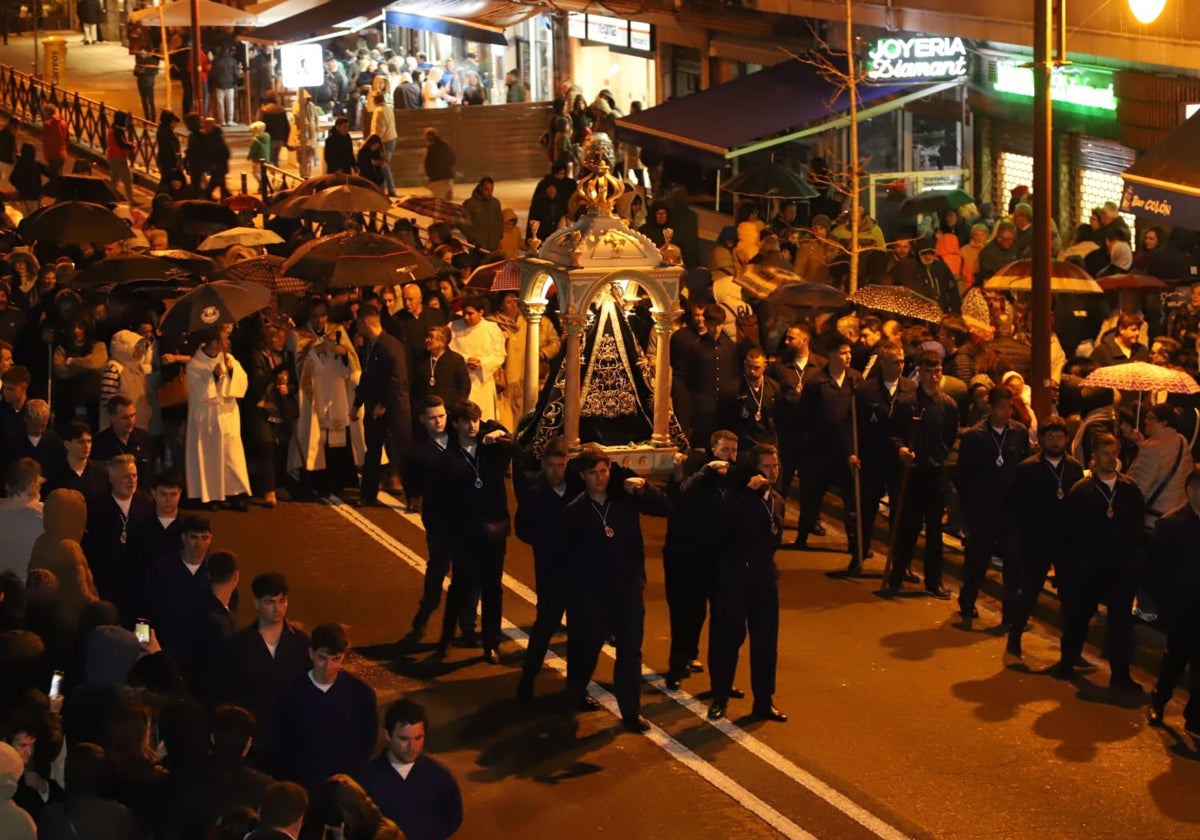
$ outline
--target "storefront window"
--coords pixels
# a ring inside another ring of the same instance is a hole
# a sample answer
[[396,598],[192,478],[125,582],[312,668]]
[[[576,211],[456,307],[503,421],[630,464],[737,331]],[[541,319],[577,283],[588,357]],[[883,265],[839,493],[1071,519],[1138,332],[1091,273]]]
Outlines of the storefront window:
[[1001,152],[997,163],[998,169],[996,182],[999,186],[998,195],[999,200],[995,208],[996,217],[1007,215],[1009,198],[1012,194],[1012,190],[1019,186],[1031,187],[1033,180],[1033,172],[1034,160],[1032,156],[1006,152]]
[[[1076,224],[1087,223],[1093,208],[1102,206],[1109,201],[1116,202],[1119,206],[1124,186],[1122,178],[1118,175],[1087,169],[1081,169],[1078,174],[1077,189],[1078,200]],[[1136,221],[1135,215],[1122,213],[1121,215],[1133,231]]]

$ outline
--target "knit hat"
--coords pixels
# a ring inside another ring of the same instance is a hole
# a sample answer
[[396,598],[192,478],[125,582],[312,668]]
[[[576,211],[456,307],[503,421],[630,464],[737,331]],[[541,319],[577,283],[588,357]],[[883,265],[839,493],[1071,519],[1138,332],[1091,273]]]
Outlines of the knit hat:
[[824,214],[818,214],[811,219],[811,227],[823,226],[828,230],[831,226],[831,221],[828,215]]

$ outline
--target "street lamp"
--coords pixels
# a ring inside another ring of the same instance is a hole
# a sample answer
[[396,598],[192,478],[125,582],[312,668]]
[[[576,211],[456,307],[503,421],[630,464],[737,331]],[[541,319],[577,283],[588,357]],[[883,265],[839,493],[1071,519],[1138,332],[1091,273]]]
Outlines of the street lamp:
[[[1034,0],[1033,33],[1034,114],[1033,228],[1031,301],[1032,329],[1032,396],[1035,416],[1045,416],[1049,413],[1050,359],[1050,344],[1052,329],[1050,274],[1052,255],[1052,199],[1053,130],[1051,81],[1054,65],[1066,61],[1065,38],[1066,0]],[[1132,14],[1143,24],[1152,23],[1161,13],[1167,0],[1127,0]],[[1055,17],[1059,18],[1059,55],[1055,56],[1054,43]]]

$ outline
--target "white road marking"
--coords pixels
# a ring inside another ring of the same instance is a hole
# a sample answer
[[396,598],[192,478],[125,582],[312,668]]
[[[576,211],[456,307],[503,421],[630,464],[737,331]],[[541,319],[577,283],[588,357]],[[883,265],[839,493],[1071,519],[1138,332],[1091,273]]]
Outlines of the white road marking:
[[[666,689],[664,677],[643,665],[643,679],[701,719],[713,726],[737,744],[871,832],[886,840],[907,840],[907,835],[884,820],[864,808],[726,718],[718,721],[707,721],[707,706],[685,690],[672,692]],[[382,491],[378,497],[389,509],[423,532],[424,527],[419,515],[408,512],[402,502]],[[536,593],[522,582],[505,573],[503,577],[504,585],[531,605],[536,604]],[[610,658],[613,654],[607,646],[604,651]]]
[[[798,840],[816,840],[816,836],[806,831],[728,776],[717,769],[662,729],[652,723],[649,732],[644,737],[661,748],[672,757],[786,837]],[[425,571],[425,561],[416,553],[365,517],[334,497],[325,501],[337,512],[386,549],[420,573]],[[614,716],[621,717],[615,696],[592,682],[589,692]],[[528,645],[528,637],[524,632],[506,619],[502,619],[502,631],[523,649]],[[504,583],[526,601],[535,594],[518,581],[505,574]],[[566,662],[551,650],[546,663],[565,677]]]

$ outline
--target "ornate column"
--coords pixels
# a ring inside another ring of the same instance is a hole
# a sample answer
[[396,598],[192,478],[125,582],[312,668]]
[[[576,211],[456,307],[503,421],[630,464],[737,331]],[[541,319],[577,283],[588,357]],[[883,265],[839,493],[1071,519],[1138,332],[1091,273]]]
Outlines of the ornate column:
[[654,312],[656,340],[653,428],[652,440],[655,444],[664,445],[669,444],[670,440],[668,432],[670,405],[671,377],[669,351],[669,344],[672,331],[673,312]]
[[529,413],[536,409],[539,391],[540,330],[546,307],[546,303],[522,302],[521,307],[523,314],[527,321],[527,330],[525,346],[524,373],[524,412]]
[[576,448],[580,446],[581,358],[581,341],[586,323],[586,317],[578,314],[570,314],[563,317],[566,330],[566,350],[564,362],[566,366],[566,383],[564,416],[564,436],[569,447]]

